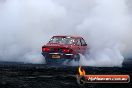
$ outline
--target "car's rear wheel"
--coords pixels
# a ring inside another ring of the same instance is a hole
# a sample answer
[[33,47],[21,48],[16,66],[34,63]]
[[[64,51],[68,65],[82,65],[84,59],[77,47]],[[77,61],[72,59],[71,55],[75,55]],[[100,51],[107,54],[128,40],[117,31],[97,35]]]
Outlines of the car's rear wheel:
[[74,55],[74,57],[75,61],[79,61],[80,59],[80,54],[78,54]]

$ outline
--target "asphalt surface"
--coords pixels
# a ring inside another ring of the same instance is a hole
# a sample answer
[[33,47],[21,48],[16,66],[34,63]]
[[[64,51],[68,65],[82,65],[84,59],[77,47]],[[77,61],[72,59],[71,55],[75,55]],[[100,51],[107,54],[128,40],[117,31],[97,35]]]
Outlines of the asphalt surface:
[[[91,84],[79,85],[77,82],[76,76],[78,73],[78,67],[66,66],[50,66],[42,64],[29,64],[10,62],[0,62],[0,88],[132,88],[132,82],[124,84],[118,83],[119,84],[114,84],[108,83],[110,84]],[[83,66],[84,70],[85,69],[87,74],[129,74],[131,78],[132,76],[132,59],[126,59],[123,64],[123,67],[89,67]]]

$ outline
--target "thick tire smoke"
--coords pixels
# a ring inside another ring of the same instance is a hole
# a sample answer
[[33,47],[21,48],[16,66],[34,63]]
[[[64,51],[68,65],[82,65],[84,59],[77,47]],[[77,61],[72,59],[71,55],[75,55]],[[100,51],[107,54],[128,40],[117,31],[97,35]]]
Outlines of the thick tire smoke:
[[[85,56],[81,56],[80,64],[90,66],[121,66],[124,58],[123,56],[127,57],[129,55],[130,57],[132,49],[130,45],[132,44],[131,41],[132,36],[130,35],[131,31],[131,24],[130,26],[131,20],[130,5],[127,3],[131,1],[129,0],[125,1],[125,0],[74,0],[37,0],[20,0],[22,1],[16,0],[2,0],[0,3],[0,31],[1,29],[0,36],[0,61],[15,61],[19,62],[19,61],[27,63],[43,63],[44,58],[41,55],[41,46],[48,42],[49,39],[54,35],[81,35],[87,41],[89,48],[89,53]],[[75,65],[74,61],[71,65]]]

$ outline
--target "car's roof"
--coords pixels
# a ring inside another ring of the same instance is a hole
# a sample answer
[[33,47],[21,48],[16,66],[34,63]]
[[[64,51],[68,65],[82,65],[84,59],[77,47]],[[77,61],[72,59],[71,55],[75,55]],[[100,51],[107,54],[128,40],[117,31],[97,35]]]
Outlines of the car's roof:
[[52,37],[66,37],[77,38],[83,38],[81,36],[77,36],[69,35],[57,35]]

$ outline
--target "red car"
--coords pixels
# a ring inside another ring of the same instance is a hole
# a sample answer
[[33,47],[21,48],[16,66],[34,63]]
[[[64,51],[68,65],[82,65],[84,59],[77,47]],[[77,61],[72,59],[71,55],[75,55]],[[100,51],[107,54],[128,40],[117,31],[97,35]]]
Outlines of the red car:
[[70,61],[74,59],[75,61],[79,61],[80,57],[80,54],[85,54],[87,49],[87,45],[85,41],[82,37],[76,36],[53,36],[50,40],[46,45],[42,46],[42,54],[45,58],[47,63],[51,63],[60,62],[62,63],[63,61],[68,60]]

